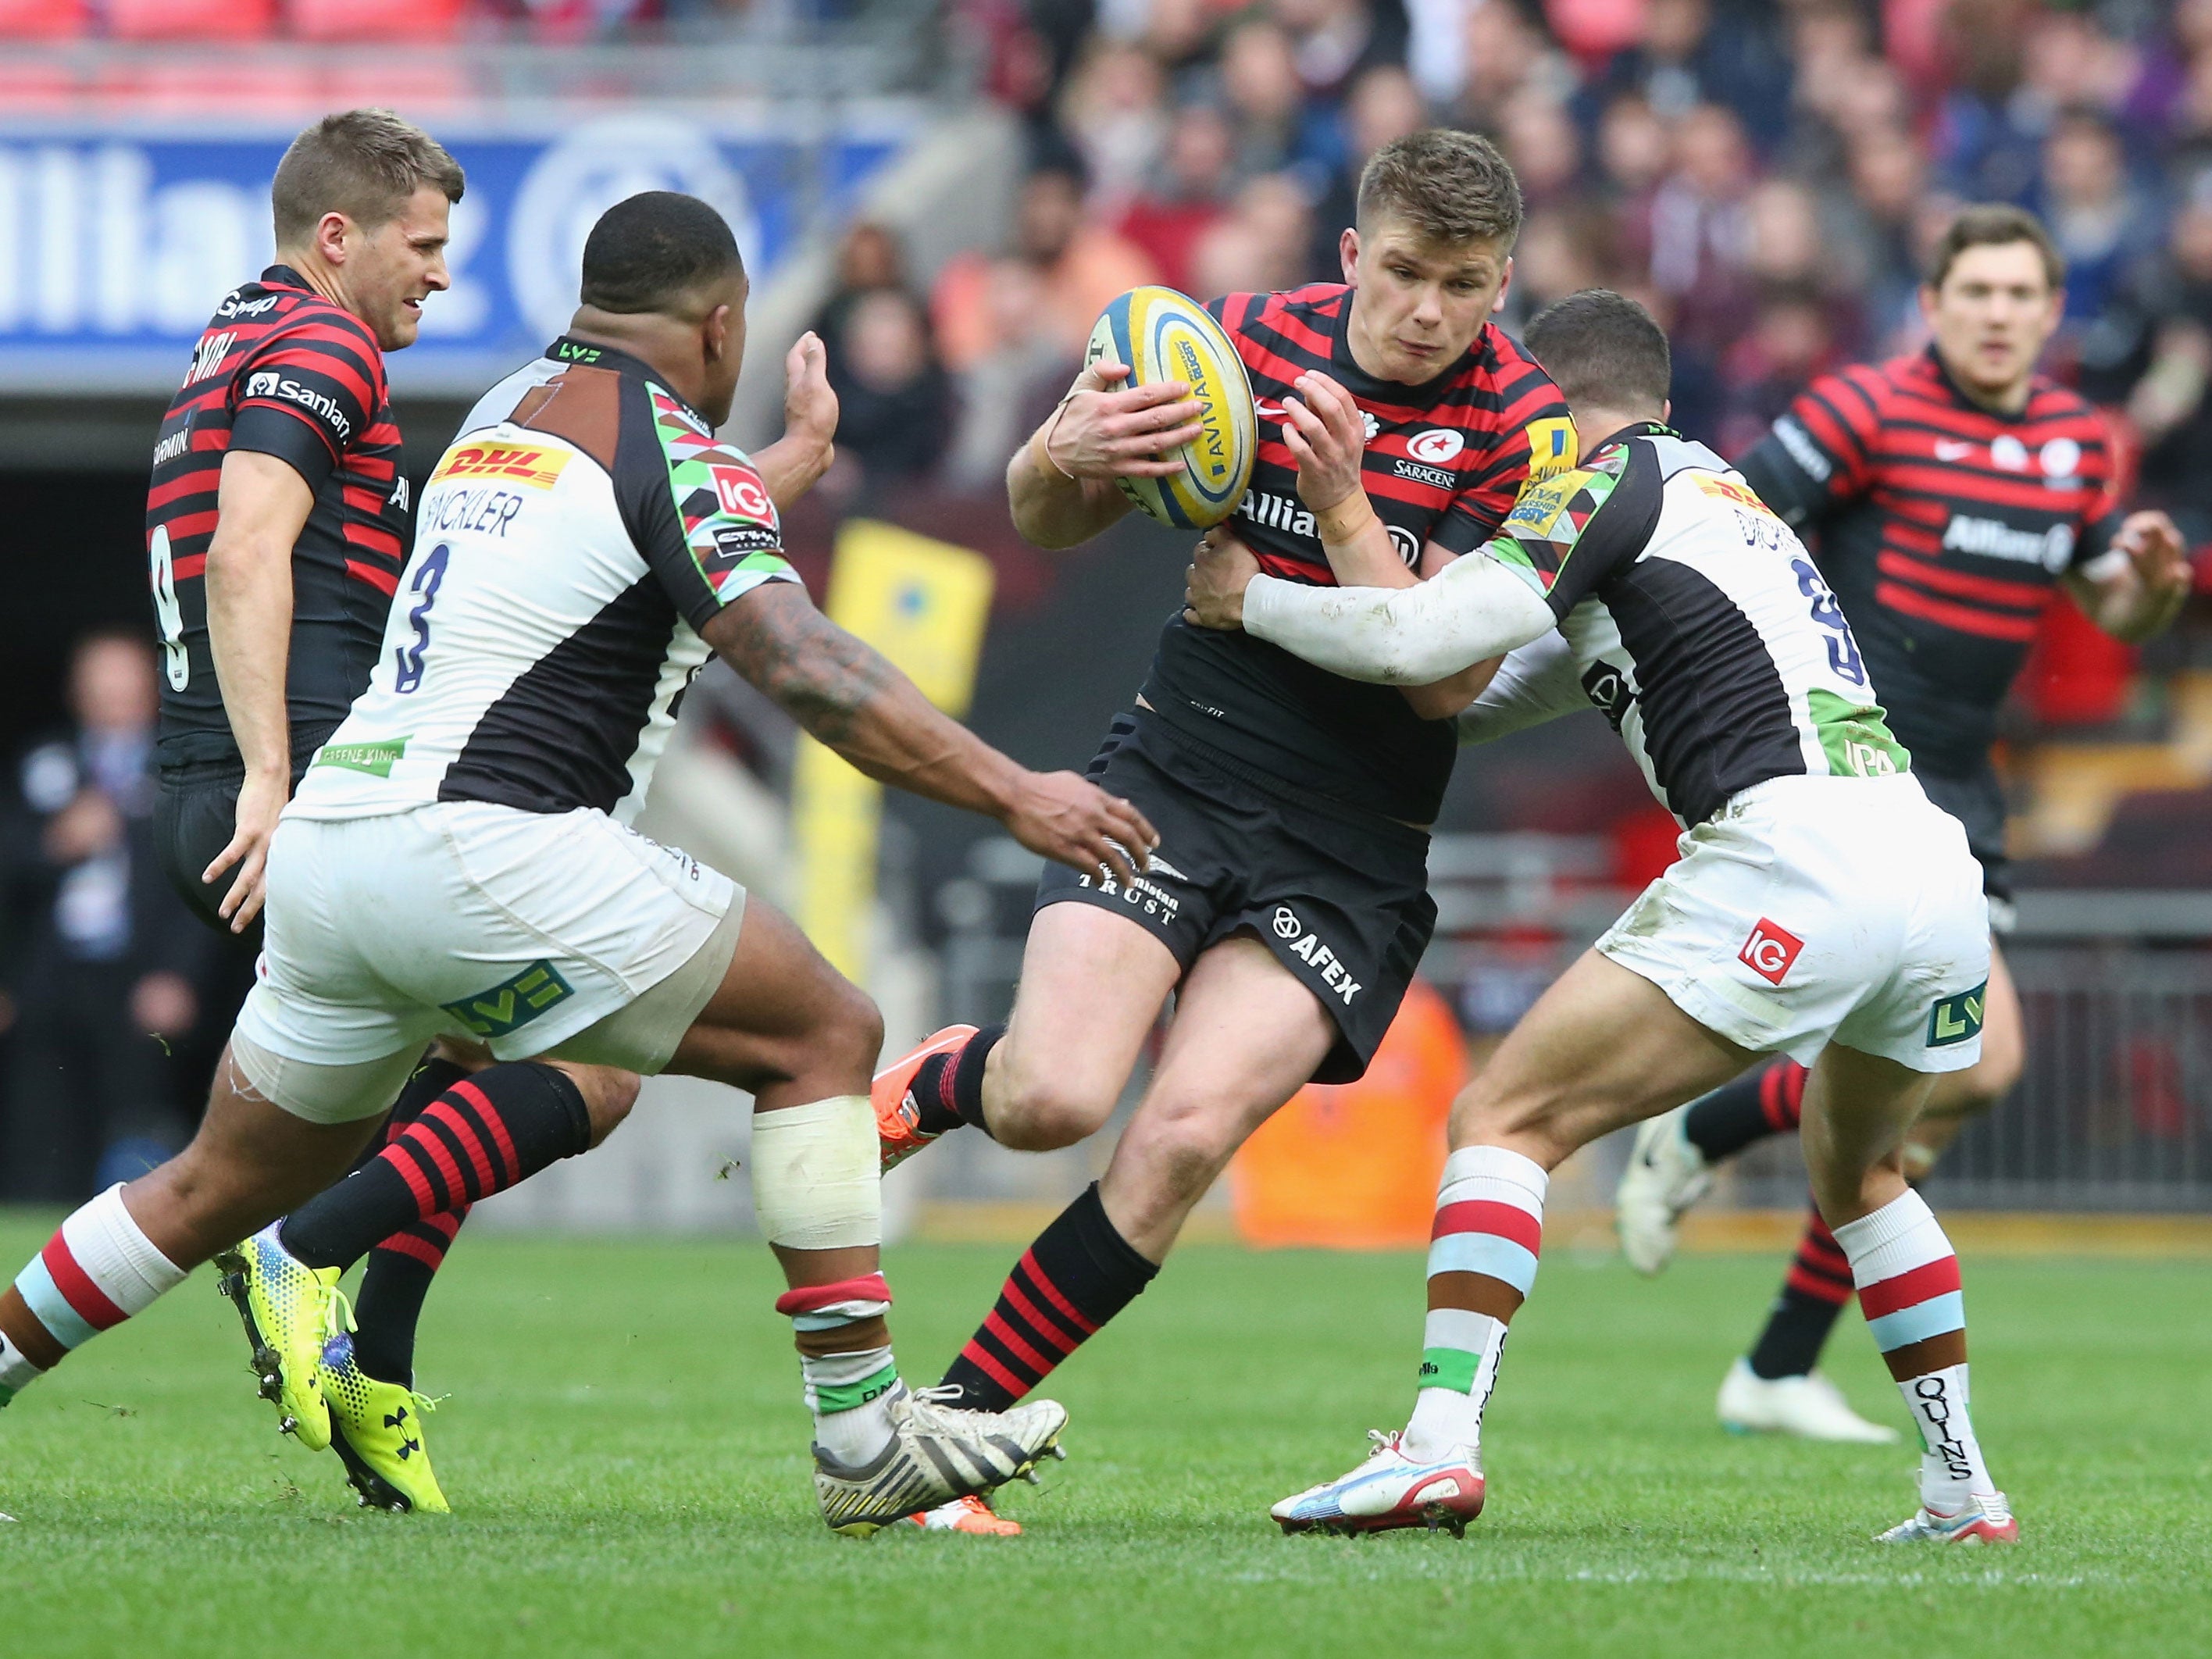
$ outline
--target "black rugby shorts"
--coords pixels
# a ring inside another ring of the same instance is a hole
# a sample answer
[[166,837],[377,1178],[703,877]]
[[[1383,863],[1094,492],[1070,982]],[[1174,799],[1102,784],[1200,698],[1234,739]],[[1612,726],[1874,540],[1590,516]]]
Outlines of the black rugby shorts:
[[1081,902],[1127,916],[1164,943],[1186,972],[1205,949],[1238,933],[1256,936],[1321,1002],[1340,1034],[1313,1080],[1341,1084],[1363,1075],[1395,1016],[1434,930],[1437,910],[1427,892],[1427,832],[1328,800],[1301,800],[1266,787],[1234,762],[1173,731],[1156,714],[1142,709],[1118,716],[1085,775],[1141,811],[1162,836],[1149,872],[1127,886],[1109,875],[1048,865],[1035,902]]

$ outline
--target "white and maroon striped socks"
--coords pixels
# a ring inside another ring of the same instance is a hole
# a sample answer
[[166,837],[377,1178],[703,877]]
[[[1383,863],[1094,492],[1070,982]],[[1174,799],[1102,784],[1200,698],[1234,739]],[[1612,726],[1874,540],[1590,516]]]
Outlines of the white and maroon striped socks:
[[[1832,1229],[1849,1261],[1869,1329],[1886,1358],[1915,1345],[1954,1334],[1963,1356],[1965,1322],[1960,1276],[1956,1255],[1923,1197],[1911,1190],[1866,1216]],[[1996,1492],[1970,1422],[1968,1367],[1962,1358],[1908,1376],[1896,1376],[1900,1366],[1893,1360],[1892,1370],[1923,1442],[1921,1481],[1923,1504],[1932,1510],[1954,1514],[1970,1497]]]
[[[143,1310],[187,1276],[154,1246],[128,1213],[118,1183],[76,1211],[17,1276],[14,1285],[32,1314],[61,1347],[70,1350]],[[14,1346],[0,1340],[0,1402],[40,1374]]]
[[1433,1280],[1440,1274],[1474,1274],[1499,1283],[1484,1299],[1510,1312],[1533,1287],[1538,1263],[1547,1173],[1531,1159],[1502,1147],[1462,1147],[1448,1158],[1442,1174],[1427,1268],[1431,1283],[1419,1394],[1403,1441],[1409,1455],[1418,1457],[1445,1456],[1456,1446],[1478,1446],[1483,1410],[1494,1384],[1508,1329],[1505,1317],[1456,1305],[1439,1305]]

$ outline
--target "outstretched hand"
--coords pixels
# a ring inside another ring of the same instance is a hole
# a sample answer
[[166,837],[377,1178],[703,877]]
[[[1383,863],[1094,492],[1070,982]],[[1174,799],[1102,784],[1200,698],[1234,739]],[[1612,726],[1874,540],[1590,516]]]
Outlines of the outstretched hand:
[[1245,588],[1261,569],[1251,550],[1231,532],[1218,526],[1207,532],[1198,544],[1194,563],[1187,568],[1184,620],[1217,631],[1241,629]]
[[1126,884],[1144,872],[1160,837],[1136,807],[1070,771],[1029,774],[1002,820],[1011,836],[1030,851],[1086,873],[1103,869]]

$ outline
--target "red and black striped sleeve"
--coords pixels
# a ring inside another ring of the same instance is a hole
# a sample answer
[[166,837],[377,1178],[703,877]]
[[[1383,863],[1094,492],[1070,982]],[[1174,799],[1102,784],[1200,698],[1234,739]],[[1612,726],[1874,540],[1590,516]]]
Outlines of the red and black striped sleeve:
[[258,343],[231,379],[232,422],[229,448],[270,454],[295,467],[312,489],[319,491],[350,448],[362,440],[385,400],[381,355],[374,337],[359,320],[331,307],[316,307]]
[[1469,436],[1471,448],[1488,437],[1488,450],[1465,472],[1459,489],[1433,532],[1431,539],[1454,553],[1464,554],[1490,540],[1512,511],[1522,487],[1532,477],[1541,477],[1572,466],[1576,459],[1574,430],[1567,406],[1554,384],[1534,364],[1516,358],[1502,368],[1493,395]]
[[1881,422],[1887,385],[1879,370],[1862,366],[1819,378],[1793,401],[1765,438],[1738,462],[1738,468],[1765,503],[1791,526],[1802,528],[1864,494],[1871,484],[1875,441]]

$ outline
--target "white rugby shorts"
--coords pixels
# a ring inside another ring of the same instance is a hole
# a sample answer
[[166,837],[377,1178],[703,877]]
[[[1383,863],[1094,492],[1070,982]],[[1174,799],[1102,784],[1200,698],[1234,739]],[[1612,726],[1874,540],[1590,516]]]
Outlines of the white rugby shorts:
[[1650,885],[1595,948],[1658,986],[1682,1011],[1719,1036],[1754,1052],[1781,1052],[1808,1066],[1831,1040],[1929,1074],[1966,1069],[1978,1061],[1990,954],[1989,915],[1980,872],[1958,820],[1932,805],[1909,773],[1881,778],[1788,776],[1753,787],[1680,839],[1680,860]]
[[[453,1035],[485,1044],[499,1060],[526,1059],[569,1046],[561,1056],[656,1073],[720,981],[732,952],[744,894],[726,877],[590,809],[542,815],[483,803],[438,803],[398,813],[343,820],[283,819],[270,844],[264,956],[236,1030],[253,1045],[285,1060],[342,1066],[423,1047],[434,1036]],[[665,985],[635,1022],[610,1020]]]

